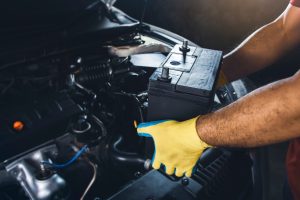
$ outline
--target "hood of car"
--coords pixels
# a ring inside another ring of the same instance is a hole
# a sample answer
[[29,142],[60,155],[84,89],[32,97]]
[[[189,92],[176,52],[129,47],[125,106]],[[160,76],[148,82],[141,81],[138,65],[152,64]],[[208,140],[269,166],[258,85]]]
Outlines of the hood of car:
[[2,21],[1,26],[2,26],[1,31],[4,28],[9,28],[20,27],[25,28],[53,26],[61,24],[68,21],[76,18],[84,13],[91,11],[95,3],[99,2],[99,0],[53,0],[49,1],[29,0],[20,1],[16,0],[6,0],[1,2],[0,15],[1,16],[0,20]]
[[84,44],[95,36],[96,40],[106,40],[106,37],[110,37],[117,33],[121,34],[125,31],[136,27],[139,22],[125,15],[118,18],[118,13],[110,10],[115,2],[115,0],[50,0],[43,1],[37,0],[7,0],[2,2],[0,9],[0,66],[12,62],[17,62],[39,56],[46,53],[50,53],[64,48],[68,48],[73,45]]

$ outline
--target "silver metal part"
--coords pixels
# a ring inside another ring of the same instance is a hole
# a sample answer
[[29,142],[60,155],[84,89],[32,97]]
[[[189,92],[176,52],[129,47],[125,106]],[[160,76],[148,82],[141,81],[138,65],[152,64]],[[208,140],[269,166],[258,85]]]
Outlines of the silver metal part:
[[[172,49],[171,53],[174,53],[182,55],[182,51],[180,50],[182,47],[182,45],[178,44],[177,43],[173,49]],[[188,47],[190,50],[191,51],[187,52],[187,56],[191,56],[195,53],[196,49],[196,47],[192,46],[188,46]]]
[[11,163],[6,166],[6,170],[16,178],[20,183],[22,187],[25,191],[29,198],[33,200],[40,200],[61,199],[65,199],[67,194],[66,183],[64,179],[54,172],[52,172],[46,176],[42,178],[37,176],[41,170],[45,170],[44,166],[40,165],[41,161],[49,159],[46,155],[49,155],[49,153],[57,152],[56,145],[51,145],[38,150],[18,159]]
[[233,88],[235,92],[235,95],[238,97],[236,98],[240,98],[244,96],[249,93],[249,92],[245,86],[245,85],[242,80],[238,80],[236,81],[235,81],[231,83]]
[[163,78],[168,79],[169,77],[169,68],[167,68],[163,67],[162,70],[161,78]]
[[[74,74],[70,74],[67,78],[66,80],[66,84],[71,87],[73,87],[74,86],[76,82],[75,79],[75,75]],[[73,66],[75,65],[71,65],[71,67]]]
[[149,159],[147,159],[144,164],[144,168],[147,170],[150,170],[151,169],[151,165],[152,161]]
[[81,57],[78,57],[76,61],[77,64],[81,64],[83,60]]
[[108,10],[111,10],[113,6],[116,2],[118,0],[102,0],[105,4],[107,6]]
[[169,68],[163,67],[162,68],[161,75],[157,78],[159,81],[166,82],[170,82],[172,81],[172,77],[169,76],[170,71]]
[[92,127],[90,123],[88,122],[85,123],[86,127],[83,127],[85,128],[81,130],[77,129],[75,128],[77,127],[74,127],[72,128],[72,132],[78,134],[82,134],[88,132],[91,128]]
[[90,161],[87,162],[92,166],[93,170],[93,175],[90,182],[87,187],[80,199],[80,200],[84,200],[86,195],[94,183],[97,177],[97,165],[93,163]]
[[186,58],[187,54],[190,50],[190,48],[188,46],[188,41],[186,40],[184,40],[182,44],[182,48],[181,46],[180,50],[182,53],[183,63],[186,63]]
[[195,56],[191,56],[187,55],[186,57],[186,61],[184,63],[182,60],[182,55],[180,54],[172,54],[168,59],[166,63],[165,62],[164,67],[168,68],[172,70],[176,70],[180,71],[189,72],[193,66],[196,60],[196,58]]
[[182,45],[182,49],[183,48],[187,49],[188,47],[188,41],[186,40],[184,40]]

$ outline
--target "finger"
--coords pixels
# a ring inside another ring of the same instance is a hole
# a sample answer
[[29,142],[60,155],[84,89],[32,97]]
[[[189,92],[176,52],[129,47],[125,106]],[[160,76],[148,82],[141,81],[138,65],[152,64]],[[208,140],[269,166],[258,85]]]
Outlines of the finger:
[[156,133],[158,129],[156,129],[157,127],[157,125],[159,125],[163,123],[170,123],[174,121],[171,120],[163,120],[159,121],[156,121],[152,122],[142,123],[137,126],[137,132],[139,136],[148,137],[152,137],[153,134]]
[[148,126],[150,127],[141,128],[137,128],[137,132],[139,136],[146,137],[152,137],[151,133],[153,132],[153,127]]
[[166,165],[166,170],[165,170],[168,175],[173,175],[175,170],[175,167],[174,166],[170,166]]
[[161,162],[156,159],[155,158],[152,164],[152,167],[157,170],[161,167]]
[[144,137],[152,137],[152,135],[148,133],[140,131],[137,132],[139,136]]
[[167,121],[169,120],[158,120],[160,121],[155,121],[143,123],[140,123],[137,127],[138,129],[143,128],[145,128],[157,125]]
[[184,175],[184,171],[180,169],[176,168],[175,175],[178,177],[182,177]]
[[191,177],[192,175],[193,169],[189,169],[191,170],[188,170],[185,174],[186,177]]

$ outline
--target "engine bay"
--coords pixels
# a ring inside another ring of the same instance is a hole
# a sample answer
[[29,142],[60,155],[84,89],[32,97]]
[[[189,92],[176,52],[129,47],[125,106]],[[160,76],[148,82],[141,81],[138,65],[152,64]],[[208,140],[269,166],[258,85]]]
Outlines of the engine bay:
[[[193,97],[193,102],[201,99],[204,103],[191,108],[203,108],[201,115],[216,110],[231,103],[249,91],[244,82],[240,81],[214,91],[218,70],[207,71],[204,79],[210,80],[211,91],[203,93],[207,98],[194,99],[195,91],[184,85],[176,91],[185,97],[168,96],[166,93],[169,76],[177,77],[175,70],[170,67],[164,67],[164,63],[176,66],[180,64],[174,59],[168,63],[175,49],[181,48],[182,38],[176,38],[163,32],[156,32],[148,27],[141,31],[136,31],[107,40],[72,49],[1,69],[0,82],[1,91],[0,106],[1,113],[0,140],[1,181],[0,190],[1,199],[109,199],[113,200],[126,199],[241,199],[251,193],[251,159],[247,153],[239,150],[211,148],[200,158],[192,178],[178,178],[165,175],[162,169],[158,171],[151,170],[151,156],[153,150],[148,141],[137,136],[136,124],[150,120],[157,120],[159,111],[169,117],[173,110],[169,99],[157,98],[165,95],[177,101],[172,105],[181,107],[180,102]],[[109,49],[113,46],[127,46],[132,47],[154,43],[174,50],[169,52],[122,56],[111,56]],[[149,86],[157,70],[168,78],[159,85]],[[165,103],[169,104],[169,111],[164,111],[161,107],[153,108],[154,104],[161,105]],[[190,66],[198,62],[189,60],[196,59],[194,53],[187,62]],[[194,44],[185,44],[187,48],[202,49]],[[213,58],[200,58],[212,64]],[[217,63],[221,63],[221,55],[219,51]],[[186,103],[182,103],[182,109],[187,109]],[[164,88],[158,92],[158,87]]]

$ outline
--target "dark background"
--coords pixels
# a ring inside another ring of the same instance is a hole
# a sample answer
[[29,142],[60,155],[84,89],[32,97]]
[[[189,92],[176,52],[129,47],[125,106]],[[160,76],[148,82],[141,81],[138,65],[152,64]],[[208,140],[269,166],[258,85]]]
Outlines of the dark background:
[[[255,30],[265,24],[272,21],[283,12],[289,1],[287,0],[148,0],[148,6],[145,17],[145,21],[149,23],[166,29],[188,38],[199,45],[205,47],[228,51],[233,48]],[[142,11],[144,0],[119,0],[116,5],[118,7],[133,17],[140,18]]]
[[[275,19],[284,11],[290,0],[148,0],[147,8],[144,21],[157,26],[171,31],[185,37],[190,40],[203,47],[221,50],[227,53],[238,45],[253,32],[259,28]],[[299,69],[300,59],[300,50],[290,53],[271,67],[250,77],[256,84],[260,86],[276,80],[291,76]],[[137,19],[141,17],[145,0],[119,0],[115,5],[128,14]]]

